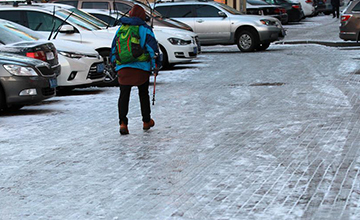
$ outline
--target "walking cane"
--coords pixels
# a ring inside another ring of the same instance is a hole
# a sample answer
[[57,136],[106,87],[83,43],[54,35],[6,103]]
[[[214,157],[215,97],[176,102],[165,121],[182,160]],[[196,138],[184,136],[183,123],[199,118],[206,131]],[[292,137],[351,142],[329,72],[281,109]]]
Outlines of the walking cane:
[[156,89],[155,91],[156,87],[156,82],[157,72],[158,71],[154,70],[154,79],[153,94],[152,101],[152,105],[154,105],[155,101],[155,93]]

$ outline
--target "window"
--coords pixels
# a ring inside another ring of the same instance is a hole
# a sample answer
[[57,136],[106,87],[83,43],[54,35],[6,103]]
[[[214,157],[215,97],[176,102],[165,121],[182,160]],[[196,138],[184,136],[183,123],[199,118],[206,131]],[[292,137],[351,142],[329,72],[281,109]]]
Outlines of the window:
[[78,1],[54,1],[54,3],[58,3],[70,5],[76,7],[78,6]]
[[7,20],[9,20],[19,24],[22,24],[23,25],[21,21],[21,13],[22,15],[21,11],[0,11],[0,18]]
[[173,18],[180,17],[194,17],[192,11],[192,7],[189,5],[179,5],[177,6],[166,6],[158,7],[157,6],[156,11],[160,12],[163,16],[168,17],[175,17]]
[[212,6],[206,5],[197,5],[196,7],[196,11],[197,17],[220,17],[220,15],[218,13],[220,10]]
[[115,2],[114,5],[114,9],[117,11],[123,12],[124,13],[129,12],[132,7],[131,5],[130,7],[130,5],[117,2]]
[[98,14],[91,14],[94,16],[103,21],[111,26],[114,26],[116,19],[112,17],[106,15]]
[[54,29],[55,30],[60,26],[62,22],[61,20],[57,18],[52,16],[52,15],[40,12],[31,11],[27,11],[25,14],[25,18],[26,18],[28,22],[27,27],[28,27],[33,30],[38,31],[51,31]]
[[352,10],[353,11],[360,11],[360,2],[357,4],[356,4]]
[[88,9],[109,9],[109,6],[108,2],[83,2],[81,8]]

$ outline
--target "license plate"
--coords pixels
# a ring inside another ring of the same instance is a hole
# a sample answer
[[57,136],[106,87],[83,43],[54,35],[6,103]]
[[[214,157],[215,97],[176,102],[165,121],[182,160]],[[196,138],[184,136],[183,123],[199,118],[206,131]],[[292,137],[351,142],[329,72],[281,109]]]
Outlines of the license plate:
[[100,64],[98,64],[97,67],[97,72],[100,73],[104,71],[104,64],[102,63]]
[[54,53],[52,52],[47,52],[46,55],[47,60],[52,60],[56,57],[54,57]]
[[53,79],[49,79],[50,88],[54,88],[57,87],[57,79],[55,78]]

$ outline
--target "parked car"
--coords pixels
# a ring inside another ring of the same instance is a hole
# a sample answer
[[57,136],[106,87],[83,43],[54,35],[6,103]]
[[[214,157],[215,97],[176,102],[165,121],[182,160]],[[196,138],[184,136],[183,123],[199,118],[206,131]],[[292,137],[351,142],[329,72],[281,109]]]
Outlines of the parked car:
[[288,21],[291,22],[298,22],[304,17],[304,13],[302,10],[301,4],[297,2],[295,2],[291,0],[265,0],[267,3],[275,5],[281,5],[286,11],[288,15]]
[[[144,8],[146,13],[149,26],[152,21],[154,28],[154,33],[157,39],[163,55],[163,67],[170,67],[176,64],[183,63],[189,63],[194,59],[201,50],[201,47],[197,35],[192,31],[191,27],[175,20],[163,18],[156,11],[152,11],[148,6],[140,2],[120,0],[115,1],[109,0],[98,0],[95,2],[91,0],[82,0],[77,2],[79,7],[91,8],[93,9],[91,13],[94,15],[96,10],[97,10],[96,14],[101,14],[104,16],[111,16],[117,18],[119,16],[115,14],[119,11],[121,12],[127,9],[125,13],[130,11],[134,4],[138,4]],[[86,15],[82,11],[72,7],[66,9],[74,12],[82,17],[86,17],[87,21],[93,20]],[[107,28],[112,25],[105,22],[101,24],[95,24],[104,29],[106,29],[114,35],[117,29]],[[172,44],[168,39],[180,38],[182,41],[187,43],[178,45],[176,44]],[[53,2],[64,3],[62,0],[56,0]],[[96,9],[95,7],[105,8],[107,9]]]
[[[51,40],[57,49],[59,61],[61,65],[61,72],[57,79],[59,89],[71,89],[75,87],[82,87],[92,85],[102,81],[105,78],[103,61],[99,54],[91,47],[85,47],[81,44],[78,43],[54,39],[56,40]],[[6,20],[0,19],[0,40],[5,45],[19,42],[24,40],[29,41],[46,40],[44,36],[30,29],[13,22]]]
[[246,52],[258,50],[264,50],[268,48],[271,42],[277,41],[283,39],[285,36],[285,31],[278,19],[268,16],[247,15],[242,13],[227,5],[212,1],[187,1],[183,2],[175,2],[157,3],[154,8],[166,17],[171,17],[189,25],[198,35],[202,45],[231,44],[236,44],[241,51]]
[[340,32],[339,37],[344,40],[357,41],[359,41],[360,37],[359,38],[360,28],[360,21],[359,23],[360,17],[360,0],[351,0],[342,12],[341,16],[340,25]]
[[296,2],[300,3],[304,14],[304,17],[310,17],[315,15],[316,11],[314,4],[314,1],[312,0],[293,0]]
[[281,21],[282,24],[287,24],[288,22],[288,15],[286,11],[282,6],[278,5],[273,5],[261,0],[246,0],[246,6],[247,14],[263,15],[270,16],[276,18]]
[[58,30],[57,32],[52,34],[51,38],[53,38],[80,43],[87,47],[91,47],[97,51],[103,58],[104,62],[105,73],[112,73],[112,69],[109,62],[108,57],[110,53],[110,48],[113,37],[113,33],[109,32],[109,30],[104,30],[96,25],[60,6],[44,3],[34,3],[30,5],[26,4],[19,4],[15,7],[11,5],[0,5],[0,18],[12,21],[38,32],[47,38],[49,37],[53,30]]
[[1,39],[0,42],[0,52],[6,52],[13,53],[41,60],[47,62],[56,75],[60,75],[61,67],[58,58],[57,52],[55,47],[53,43],[46,41],[22,41],[14,43],[6,43],[11,40],[11,36],[9,36],[4,32],[0,32]]
[[52,97],[56,94],[56,75],[48,63],[37,59],[31,58],[25,56],[8,53],[4,53],[0,52],[0,111],[11,110],[16,110],[26,105],[31,105]]

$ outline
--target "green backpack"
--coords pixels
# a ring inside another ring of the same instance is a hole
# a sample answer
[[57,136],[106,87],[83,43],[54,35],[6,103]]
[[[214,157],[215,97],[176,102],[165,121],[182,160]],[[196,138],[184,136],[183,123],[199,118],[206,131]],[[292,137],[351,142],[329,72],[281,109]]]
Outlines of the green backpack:
[[148,52],[140,46],[139,26],[133,25],[122,25],[117,33],[115,38],[116,44],[115,54],[116,58],[116,64],[124,64],[134,62],[150,61],[150,56]]

